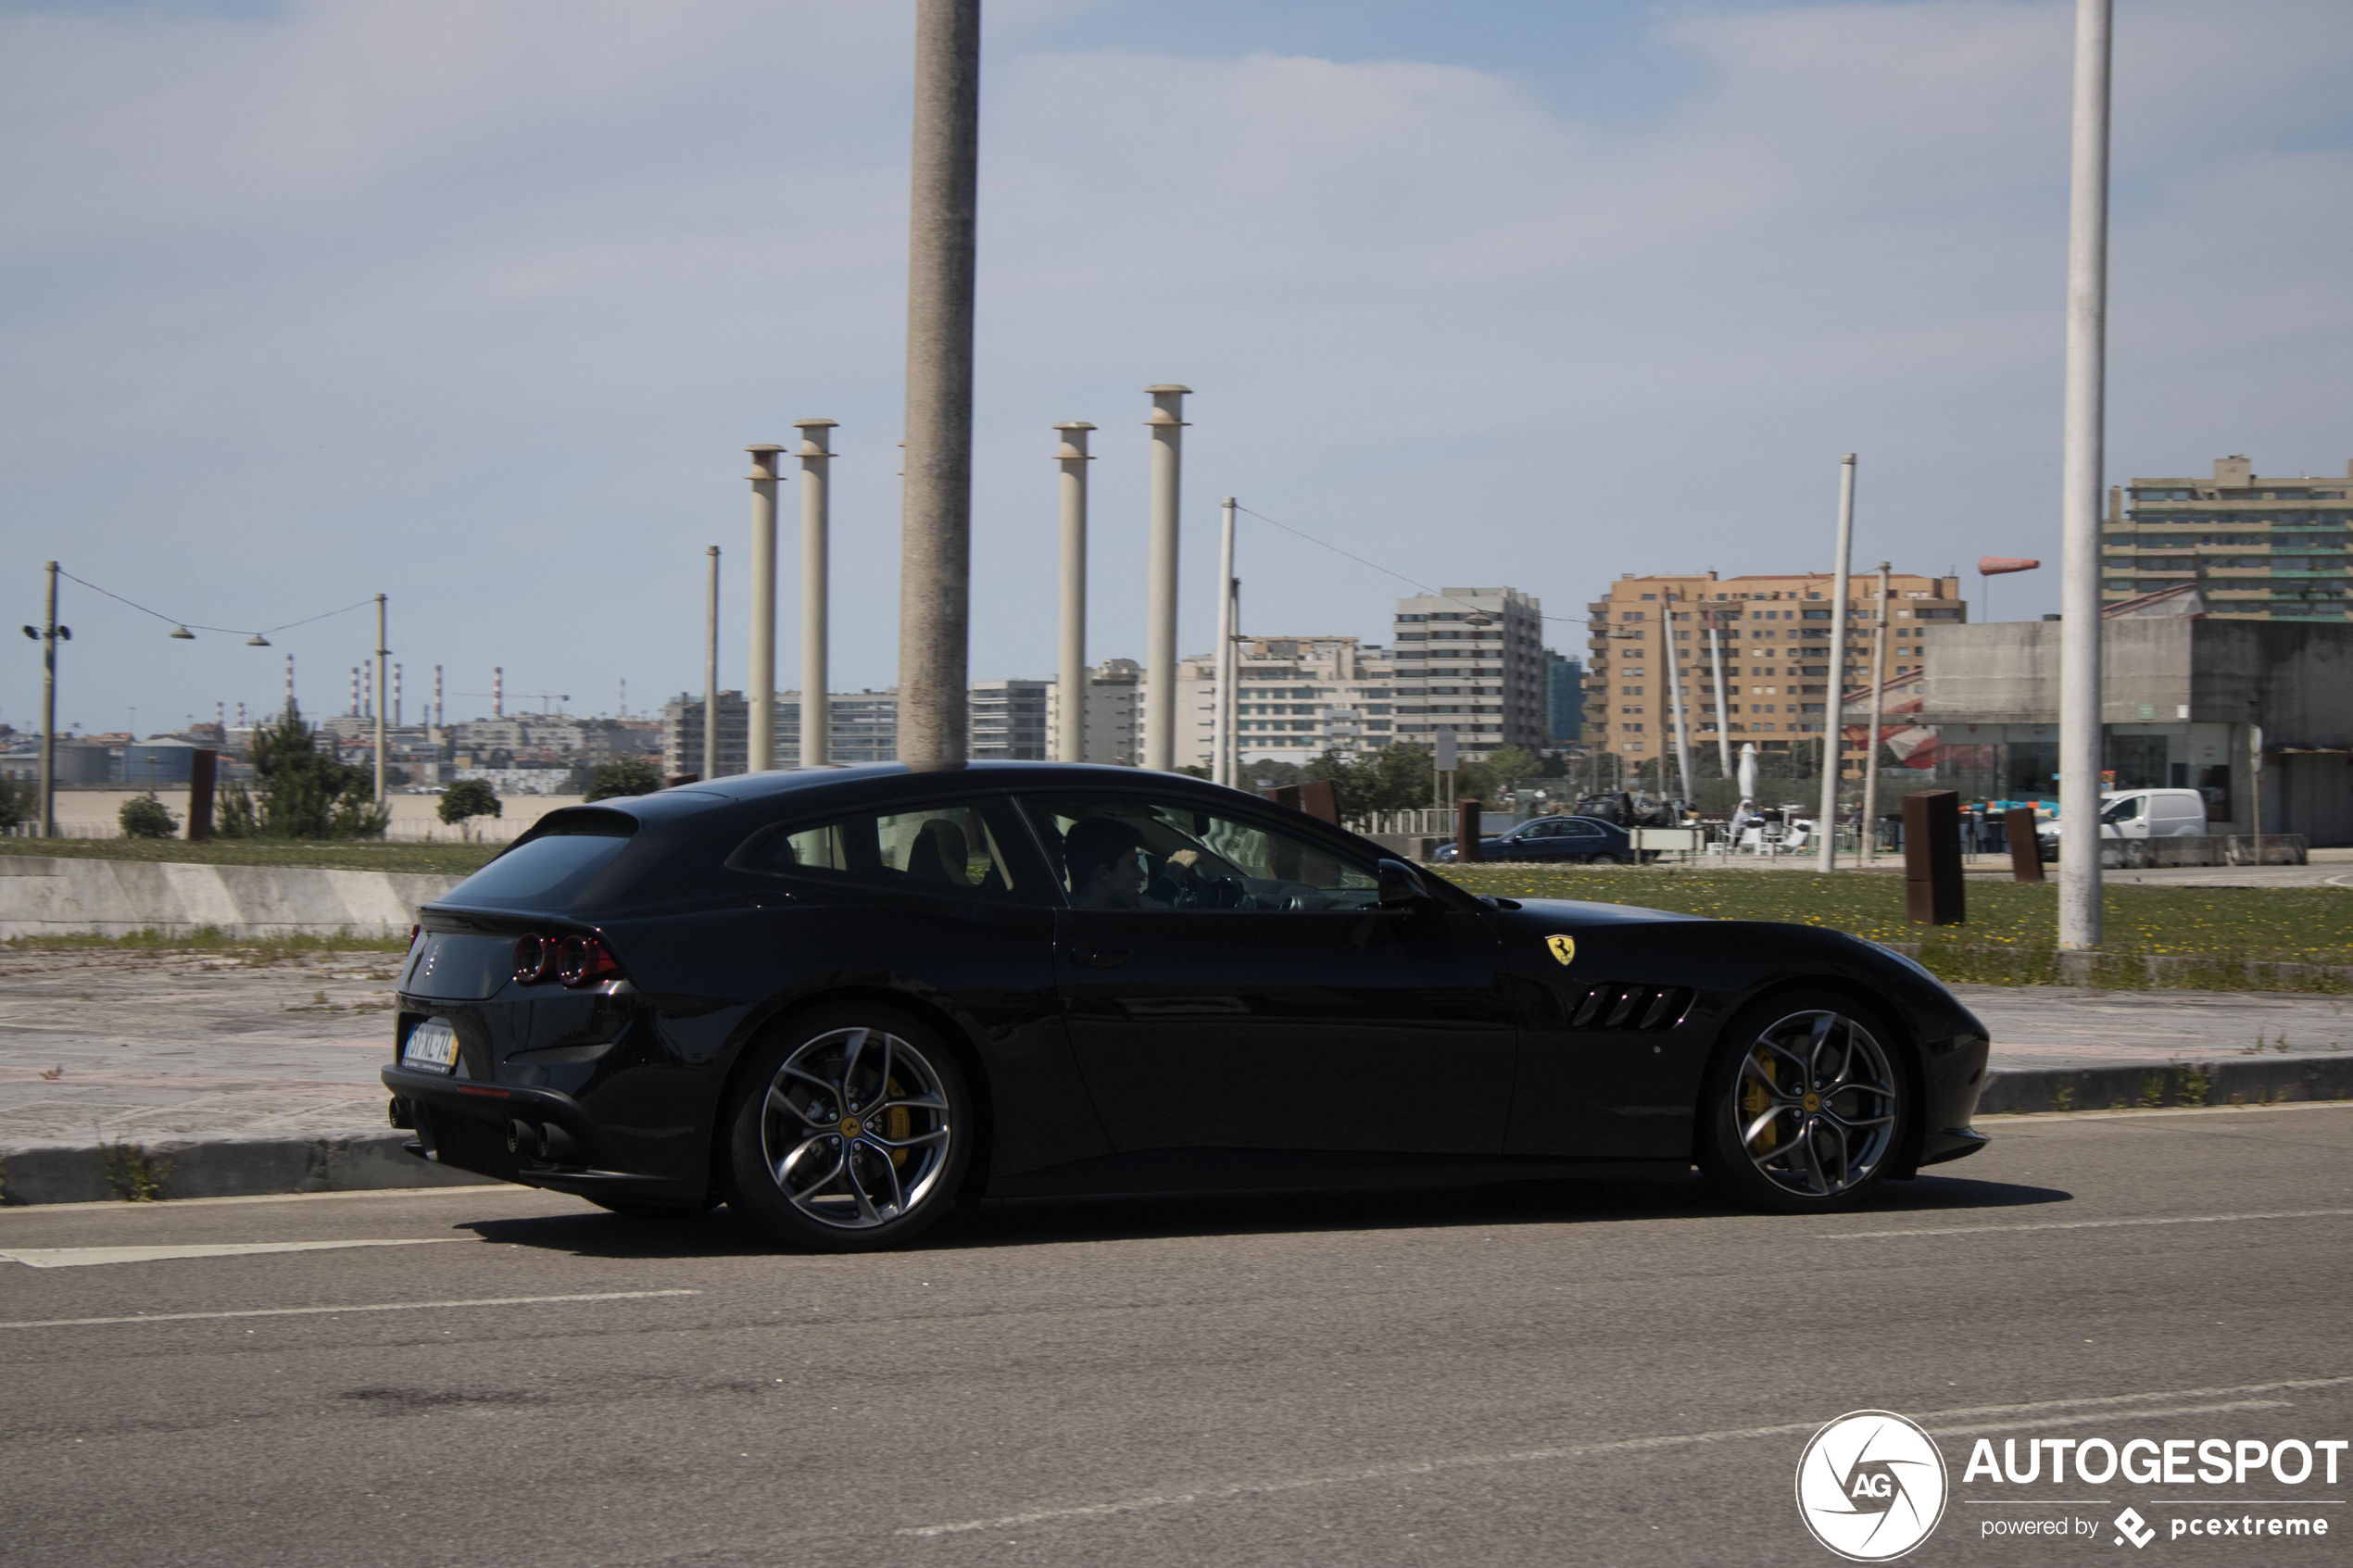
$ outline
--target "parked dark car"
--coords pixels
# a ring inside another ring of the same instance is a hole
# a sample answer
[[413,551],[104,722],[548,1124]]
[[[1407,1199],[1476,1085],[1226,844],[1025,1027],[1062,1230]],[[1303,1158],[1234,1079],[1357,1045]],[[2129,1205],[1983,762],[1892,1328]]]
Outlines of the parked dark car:
[[1605,904],[1478,898],[1307,815],[1180,775],[1046,764],[988,763],[925,772],[891,766],[763,772],[551,812],[483,870],[426,908],[398,983],[392,1111],[418,1157],[638,1213],[689,1212],[723,1201],[791,1245],[856,1250],[907,1241],[958,1199],[1038,1195],[1447,1182],[1702,1170],[1740,1202],[1785,1212],[1834,1210],[1984,1142],[1969,1124],[1986,1060],[1987,1032],[1927,971],[1881,947],[1813,926],[1711,921]]
[[[1501,835],[1479,839],[1481,859],[1529,861],[1634,864],[1638,857],[1628,830],[1613,822],[1589,817],[1558,815],[1531,818]],[[1443,863],[1458,859],[1458,847],[1451,843],[1440,845],[1433,859]],[[1642,859],[1655,859],[1659,851],[1642,851]]]

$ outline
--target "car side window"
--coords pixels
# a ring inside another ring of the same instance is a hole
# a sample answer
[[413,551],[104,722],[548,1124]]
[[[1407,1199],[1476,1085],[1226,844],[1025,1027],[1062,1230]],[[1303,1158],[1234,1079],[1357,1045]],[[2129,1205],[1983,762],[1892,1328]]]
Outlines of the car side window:
[[750,845],[736,862],[741,869],[910,892],[1025,901],[1044,890],[1021,886],[991,818],[999,814],[982,802],[963,801],[909,806],[896,810],[858,812],[773,832]]
[[1587,821],[1572,819],[1566,822],[1560,831],[1563,837],[1598,839],[1607,836],[1597,824]]
[[1073,908],[1170,911],[1302,912],[1368,909],[1378,907],[1378,875],[1371,864],[1264,818],[1131,796],[1038,797],[1024,802]]

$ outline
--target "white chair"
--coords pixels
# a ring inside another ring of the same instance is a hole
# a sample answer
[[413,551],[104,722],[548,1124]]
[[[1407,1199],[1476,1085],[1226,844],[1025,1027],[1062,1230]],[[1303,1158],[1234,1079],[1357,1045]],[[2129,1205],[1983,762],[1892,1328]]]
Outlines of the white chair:
[[1778,847],[1779,853],[1796,853],[1804,849],[1809,833],[1805,824],[1795,824],[1787,829],[1781,838]]

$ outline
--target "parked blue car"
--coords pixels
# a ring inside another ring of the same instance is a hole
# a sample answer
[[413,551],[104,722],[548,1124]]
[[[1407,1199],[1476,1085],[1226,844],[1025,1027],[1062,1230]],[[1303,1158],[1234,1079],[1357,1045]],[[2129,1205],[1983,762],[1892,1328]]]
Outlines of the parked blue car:
[[[1627,829],[1596,818],[1555,815],[1532,818],[1499,836],[1480,839],[1480,858],[1485,860],[1559,861],[1573,863],[1635,863],[1637,855]],[[1458,858],[1456,845],[1449,843],[1439,846],[1434,859],[1450,863]]]

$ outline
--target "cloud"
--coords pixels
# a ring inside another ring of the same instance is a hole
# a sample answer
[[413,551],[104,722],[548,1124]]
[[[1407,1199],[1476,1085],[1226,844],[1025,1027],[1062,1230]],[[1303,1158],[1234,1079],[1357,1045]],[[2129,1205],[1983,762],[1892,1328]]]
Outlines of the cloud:
[[[1864,453],[1861,553],[1910,568],[2053,549],[2070,19],[2061,4],[1681,7],[1649,25],[1677,71],[1642,115],[1580,109],[1538,76],[1444,57],[1442,7],[1382,59],[1252,49],[1174,56],[1102,44],[1118,7],[1054,3],[996,15],[985,109],[974,674],[1045,674],[1053,633],[1037,611],[1053,564],[1052,422],[1097,422],[1096,652],[1139,654],[1145,383],[1189,383],[1187,646],[1206,646],[1214,502],[1224,493],[1428,582],[1516,583],[1565,619],[1619,571],[1824,565],[1838,453]],[[852,686],[892,679],[904,229],[905,20],[897,6],[338,2],[230,18],[0,17],[0,201],[7,202],[0,498],[12,537],[180,616],[260,624],[384,589],[406,659],[508,673],[516,689],[655,694],[699,678],[701,546],[728,547],[727,668],[740,671],[741,445],[813,413],[837,418],[836,671]],[[2353,53],[2353,22],[2339,6],[2131,6],[2120,30],[2114,471],[2182,471],[2228,450],[2284,469],[2343,462],[2348,112],[2332,89]],[[132,700],[166,714],[274,694],[275,672],[209,641],[159,661],[127,618],[77,639],[68,689],[92,724]],[[1383,634],[1394,583],[1253,523],[1243,539],[1249,619],[1260,630]],[[323,670],[352,662],[366,638],[329,623],[305,650]],[[0,716],[22,723],[35,685],[20,668],[0,684]]]

